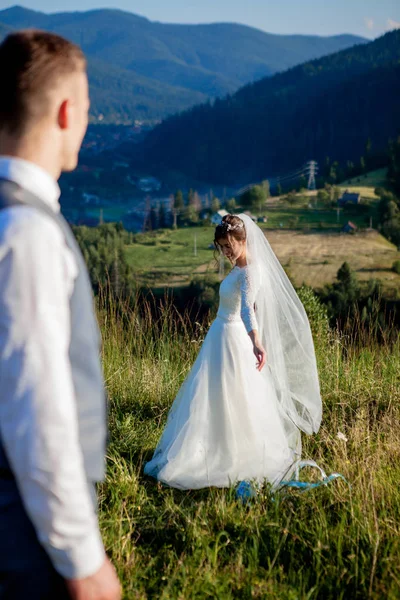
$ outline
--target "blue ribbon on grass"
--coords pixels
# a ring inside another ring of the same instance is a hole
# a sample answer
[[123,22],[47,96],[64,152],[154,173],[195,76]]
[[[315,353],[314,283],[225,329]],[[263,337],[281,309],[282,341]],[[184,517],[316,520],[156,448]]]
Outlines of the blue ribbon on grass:
[[[310,489],[314,489],[327,484],[336,479],[341,478],[351,487],[349,483],[342,474],[335,472],[328,476],[322,468],[313,460],[298,460],[295,464],[295,474],[293,478],[289,480],[284,479],[278,484],[277,490],[281,490],[284,488],[294,488],[303,492]],[[321,477],[320,481],[314,482],[305,482],[299,480],[300,470],[306,466],[315,467],[320,471]]]
[[[344,476],[339,473],[335,472],[328,476],[322,468],[313,460],[299,460],[294,463],[295,469],[295,473],[293,478],[289,480],[282,479],[276,489],[276,492],[280,492],[286,488],[293,488],[303,492],[320,487],[324,485],[327,485],[332,481],[339,478],[343,480],[351,487],[351,486]],[[236,488],[236,497],[245,503],[256,496],[257,492],[257,487],[249,481],[241,481]],[[314,482],[305,482],[299,480],[300,470],[306,466],[315,467],[320,471],[321,477],[320,481]],[[290,469],[292,472],[293,468],[293,464]]]

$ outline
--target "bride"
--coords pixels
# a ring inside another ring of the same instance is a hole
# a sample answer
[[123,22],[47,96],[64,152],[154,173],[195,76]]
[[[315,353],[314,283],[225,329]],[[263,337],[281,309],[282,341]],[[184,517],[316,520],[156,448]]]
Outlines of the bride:
[[291,477],[301,457],[301,430],[309,434],[318,431],[321,419],[321,398],[313,342],[307,316],[299,298],[260,228],[245,214],[225,216],[215,231],[214,245],[235,265],[220,285],[220,302],[216,318],[209,329],[197,358],[179,391],[171,408],[165,429],[151,461],[145,465],[145,473],[172,487],[183,489],[197,489],[211,486],[228,487],[240,481],[269,482],[274,490],[284,478]]

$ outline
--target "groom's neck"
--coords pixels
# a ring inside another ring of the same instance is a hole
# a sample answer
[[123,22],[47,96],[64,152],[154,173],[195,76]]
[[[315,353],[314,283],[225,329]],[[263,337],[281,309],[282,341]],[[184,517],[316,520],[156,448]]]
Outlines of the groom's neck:
[[20,136],[14,136],[3,131],[0,134],[0,155],[23,159],[39,166],[49,173],[55,180],[59,179],[61,172],[61,168],[58,149],[56,140],[52,139],[51,132],[47,130],[31,130],[28,134]]

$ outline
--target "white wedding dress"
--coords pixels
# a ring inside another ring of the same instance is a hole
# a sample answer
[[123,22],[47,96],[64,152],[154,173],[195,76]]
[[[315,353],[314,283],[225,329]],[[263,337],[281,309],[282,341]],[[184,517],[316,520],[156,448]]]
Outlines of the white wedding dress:
[[235,266],[220,285],[220,302],[217,316],[211,325],[195,362],[179,391],[170,411],[165,429],[151,461],[145,465],[145,473],[172,487],[184,489],[196,489],[212,486],[227,487],[243,480],[255,480],[260,483],[266,480],[274,487],[291,472],[291,468],[301,452],[300,430],[286,419],[279,404],[268,362],[260,372],[256,368],[256,359],[248,332],[258,328],[254,304],[254,297],[247,266],[242,268]]

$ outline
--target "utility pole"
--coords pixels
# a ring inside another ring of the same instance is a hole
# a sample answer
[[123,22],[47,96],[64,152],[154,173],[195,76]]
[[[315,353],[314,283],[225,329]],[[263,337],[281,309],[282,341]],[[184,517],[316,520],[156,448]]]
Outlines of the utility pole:
[[308,179],[307,188],[310,190],[314,190],[316,189],[316,185],[315,176],[318,170],[318,166],[316,161],[312,160],[307,162]]

